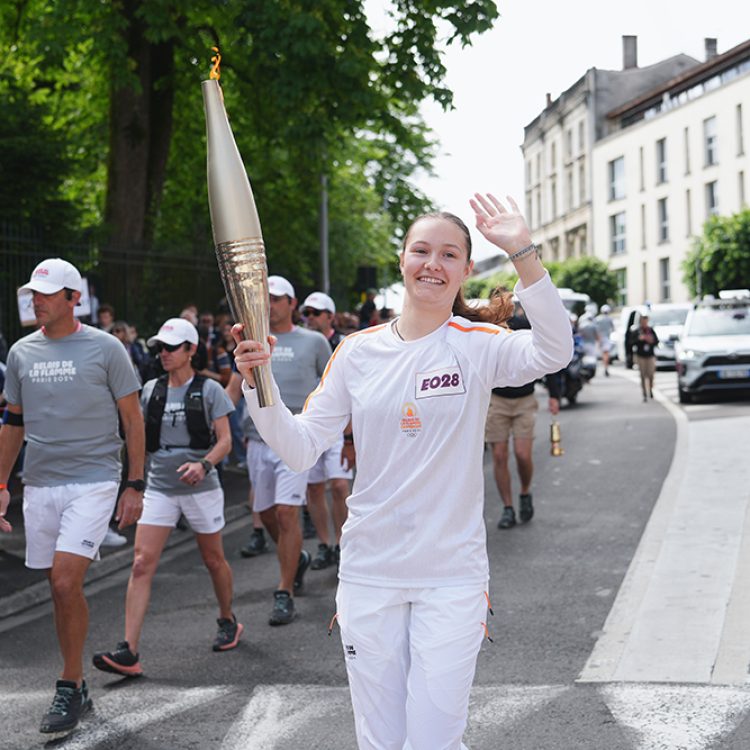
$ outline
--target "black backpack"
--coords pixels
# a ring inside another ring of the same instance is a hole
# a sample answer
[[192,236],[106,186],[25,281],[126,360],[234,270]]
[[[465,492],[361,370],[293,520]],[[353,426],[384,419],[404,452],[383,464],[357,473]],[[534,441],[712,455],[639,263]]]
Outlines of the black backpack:
[[[210,448],[213,442],[213,433],[206,419],[203,406],[203,388],[206,378],[196,374],[188,387],[185,397],[186,425],[190,438],[189,446],[170,446],[174,447],[188,447],[201,450]],[[162,420],[166,402],[168,383],[168,375],[164,374],[157,379],[147,406],[145,423],[146,441],[146,452],[156,452],[160,446],[160,436]]]

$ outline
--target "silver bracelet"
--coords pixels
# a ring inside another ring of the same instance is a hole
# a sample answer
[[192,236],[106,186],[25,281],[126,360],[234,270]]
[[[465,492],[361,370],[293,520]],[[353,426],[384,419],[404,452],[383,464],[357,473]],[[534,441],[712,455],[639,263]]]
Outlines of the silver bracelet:
[[536,243],[532,243],[511,255],[509,255],[509,260],[513,262],[535,251],[539,256],[539,247]]

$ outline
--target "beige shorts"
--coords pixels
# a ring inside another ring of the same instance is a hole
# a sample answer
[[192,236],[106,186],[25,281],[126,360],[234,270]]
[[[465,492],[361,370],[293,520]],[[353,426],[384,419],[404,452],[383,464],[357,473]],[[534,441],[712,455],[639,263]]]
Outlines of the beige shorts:
[[490,443],[508,442],[511,433],[515,438],[534,438],[535,415],[538,408],[538,403],[534,393],[516,399],[509,399],[492,394],[486,422],[485,442]]

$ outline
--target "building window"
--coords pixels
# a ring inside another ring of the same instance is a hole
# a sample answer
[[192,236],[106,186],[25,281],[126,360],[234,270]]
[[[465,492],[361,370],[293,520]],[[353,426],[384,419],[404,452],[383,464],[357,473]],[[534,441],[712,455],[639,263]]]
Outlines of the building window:
[[690,237],[692,234],[692,212],[691,197],[691,193],[690,189],[686,189],[686,236]]
[[646,250],[646,208],[645,204],[641,204],[640,212],[641,218],[641,249]]
[[667,159],[666,138],[661,138],[656,143],[656,156],[657,178],[657,185],[667,181]]
[[584,145],[585,135],[584,122],[580,120],[578,128],[579,153],[583,153],[585,149],[585,143]]
[[573,131],[570,127],[566,132],[566,155],[568,159],[572,158],[573,150]]
[[704,154],[705,166],[709,166],[718,164],[718,154],[717,131],[716,116],[704,120],[703,124],[704,128]]
[[669,238],[669,227],[668,216],[667,197],[658,200],[657,205],[658,227],[658,242],[661,243],[668,242]]
[[743,128],[742,105],[738,104],[736,107],[736,118],[737,140],[737,155],[740,156],[744,155],[744,145]]
[[617,283],[618,291],[618,306],[624,306],[628,303],[627,284],[627,270],[624,268],[614,270]]
[[684,147],[685,169],[685,175],[690,175],[690,161],[689,138],[689,131],[688,127],[684,127]]
[[579,167],[579,205],[583,205],[586,201],[586,177],[585,166],[582,162]]
[[551,206],[550,215],[551,219],[555,219],[557,216],[557,200],[556,179],[553,177],[550,182],[550,198]]
[[738,191],[740,208],[745,208],[746,204],[745,187],[745,178],[744,171],[740,171],[738,174]]
[[642,299],[647,300],[649,299],[648,284],[648,266],[646,261],[643,261],[641,265],[641,273],[642,295]]
[[639,179],[640,191],[643,191],[645,189],[644,182],[644,156],[643,147],[639,147]]
[[550,148],[550,173],[554,175],[556,168],[556,144],[552,141]]
[[610,251],[612,255],[617,255],[625,253],[626,249],[625,243],[626,239],[625,235],[626,231],[625,218],[625,212],[621,212],[610,217],[610,234],[611,240]]
[[719,214],[718,197],[718,181],[713,181],[705,184],[706,212],[706,216],[708,217]]
[[610,200],[617,200],[625,198],[624,157],[620,157],[608,163],[609,173],[609,196]]
[[537,184],[540,180],[541,174],[541,154],[537,154],[536,159],[536,178]]
[[661,258],[659,261],[660,287],[660,302],[669,302],[671,297],[670,280],[670,267],[669,258]]
[[533,214],[532,195],[530,191],[526,196],[526,215],[530,224],[530,228],[534,228],[533,219]]
[[536,195],[536,226],[539,227],[542,225],[541,198],[541,192],[539,188],[537,188]]
[[568,168],[566,177],[567,177],[566,206],[567,210],[571,210],[574,206],[575,199],[574,184],[574,177],[572,168]]
[[526,179],[527,187],[531,185],[532,177],[532,163],[530,159],[526,164]]

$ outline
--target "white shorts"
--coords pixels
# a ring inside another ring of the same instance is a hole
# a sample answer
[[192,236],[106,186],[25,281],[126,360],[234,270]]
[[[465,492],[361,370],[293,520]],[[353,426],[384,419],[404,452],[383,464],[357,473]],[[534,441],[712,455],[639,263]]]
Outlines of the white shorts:
[[352,479],[354,470],[345,468],[342,464],[341,455],[344,443],[343,434],[338,442],[321,454],[316,463],[309,471],[308,483],[318,483],[325,482],[332,479]]
[[67,552],[91,559],[99,559],[99,547],[106,533],[117,499],[118,483],[113,481],[93,483],[75,483],[50,487],[24,486],[23,510],[26,541],[26,566],[35,569],[48,569],[52,567],[55,552]]
[[247,455],[248,473],[254,493],[253,512],[262,512],[278,504],[300,506],[306,504],[306,491],[309,471],[293,472],[267,444],[250,440],[247,447]]
[[159,526],[174,528],[182,512],[195,533],[210,534],[220,531],[225,526],[224,511],[224,496],[221,488],[206,491],[186,494],[168,495],[159,491],[147,488],[144,497],[143,512],[137,524]]
[[379,750],[384,747],[408,750],[458,750],[465,747],[461,740],[467,723],[469,699],[478,654],[485,632],[487,601],[483,588],[466,586],[422,589],[383,588],[340,581],[336,599],[338,616],[355,720],[355,728],[359,750]]

